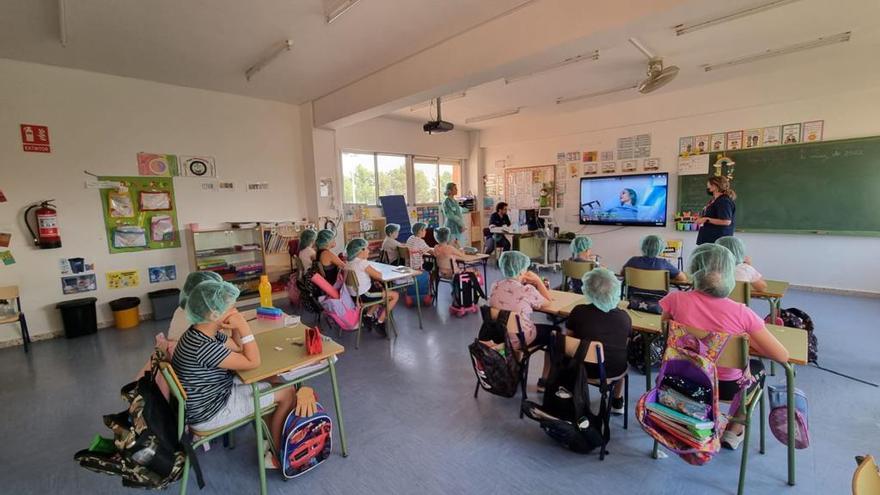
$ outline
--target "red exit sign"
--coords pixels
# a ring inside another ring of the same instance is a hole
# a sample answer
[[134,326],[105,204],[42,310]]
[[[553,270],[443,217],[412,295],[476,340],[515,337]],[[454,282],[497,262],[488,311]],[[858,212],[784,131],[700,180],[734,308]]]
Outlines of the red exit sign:
[[44,126],[28,124],[21,124],[20,127],[23,150],[26,152],[32,152],[51,153],[48,127]]

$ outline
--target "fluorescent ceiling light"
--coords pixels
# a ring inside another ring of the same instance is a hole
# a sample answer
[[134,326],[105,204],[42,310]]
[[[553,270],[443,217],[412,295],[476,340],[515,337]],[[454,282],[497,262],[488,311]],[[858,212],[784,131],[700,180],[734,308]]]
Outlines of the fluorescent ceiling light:
[[744,8],[729,14],[707,20],[681,24],[674,27],[677,36],[679,36],[720,24],[752,15],[795,2],[800,0],[774,0]]
[[707,64],[702,66],[706,72],[748,63],[816,48],[850,41],[851,35],[851,30],[843,33],[823,37],[810,41],[791,45],[776,49],[769,49],[763,52],[750,55],[714,64]]
[[504,111],[468,118],[465,121],[466,124],[476,123],[506,116],[518,114],[520,111],[520,107]]
[[344,14],[361,0],[325,0],[325,12],[327,24],[330,24]]
[[[444,103],[465,97],[467,93],[465,92],[456,93],[440,97],[443,103]],[[435,100],[433,99],[418,104],[410,107],[409,111],[413,112],[427,107]]]
[[560,62],[531,73],[505,78],[505,84],[508,84],[542,74],[573,64],[589,60],[599,60],[599,50],[595,50],[592,52],[578,55],[566,59]]
[[58,0],[59,24],[59,40],[62,47],[66,47],[68,42],[67,9],[66,0]]
[[556,99],[556,104],[561,104],[597,97],[611,94],[628,90],[636,89],[639,84],[628,84],[628,85],[610,89],[595,92],[586,94],[568,97],[560,97]]
[[249,81],[256,74],[276,59],[279,55],[285,51],[291,51],[293,44],[292,40],[288,39],[279,44],[274,46],[272,50],[265,55],[255,64],[247,69],[245,72],[246,79]]

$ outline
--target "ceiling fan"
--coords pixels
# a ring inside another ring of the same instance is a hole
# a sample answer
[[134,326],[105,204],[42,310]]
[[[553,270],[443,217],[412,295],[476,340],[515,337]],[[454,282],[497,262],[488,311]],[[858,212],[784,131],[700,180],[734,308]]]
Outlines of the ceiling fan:
[[620,87],[599,91],[587,94],[569,97],[563,97],[557,98],[556,103],[559,104],[635,89],[644,94],[648,94],[664,86],[673,80],[678,74],[680,70],[678,67],[673,65],[665,67],[664,66],[662,57],[658,57],[635,38],[629,38],[629,42],[645,55],[648,59],[648,64],[647,77],[640,81]]

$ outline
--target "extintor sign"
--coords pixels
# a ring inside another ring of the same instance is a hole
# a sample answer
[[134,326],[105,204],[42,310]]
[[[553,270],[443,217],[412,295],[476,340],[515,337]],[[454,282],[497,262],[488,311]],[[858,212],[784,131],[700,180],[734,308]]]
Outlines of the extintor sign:
[[30,152],[51,153],[48,127],[44,126],[28,124],[20,124],[21,135],[23,150],[26,152]]

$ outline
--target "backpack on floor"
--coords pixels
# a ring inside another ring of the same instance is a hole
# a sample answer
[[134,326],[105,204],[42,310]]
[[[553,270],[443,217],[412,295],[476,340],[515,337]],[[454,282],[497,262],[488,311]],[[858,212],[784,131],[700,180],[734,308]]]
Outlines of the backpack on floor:
[[[522,371],[520,365],[515,356],[507,328],[508,321],[511,315],[509,311],[500,311],[496,319],[491,319],[491,308],[487,305],[480,308],[483,320],[478,336],[468,347],[470,357],[475,375],[481,388],[496,395],[509,398],[516,395],[522,376]],[[525,338],[521,331],[519,335],[520,341],[525,349]]]
[[344,283],[339,289],[339,298],[324,297],[321,301],[324,313],[328,316],[331,321],[344,331],[350,331],[357,330],[359,323],[360,313],[348,288]]
[[[645,350],[644,345],[645,335],[640,332],[633,332],[627,346],[627,361],[629,365],[643,375],[647,373],[645,366]],[[658,368],[662,358],[663,352],[664,340],[660,338],[653,338],[648,349],[650,366],[652,370]]]
[[[771,431],[775,438],[783,444],[788,446],[788,420],[787,385],[770,385],[768,389],[770,407],[769,422]],[[795,402],[795,448],[804,449],[808,447],[810,442],[808,414],[809,409],[806,394],[801,390],[796,388],[794,392]]]
[[779,316],[782,320],[784,326],[803,329],[808,332],[808,362],[817,363],[818,347],[818,340],[814,332],[814,326],[811,317],[803,311],[797,308],[786,308],[779,311]]
[[481,283],[479,275],[473,272],[460,272],[454,274],[452,281],[452,302],[450,308],[450,312],[459,317],[463,316],[468,312],[476,313],[478,309],[478,303],[481,297],[485,299],[485,295],[481,287]]
[[[636,409],[636,418],[647,433],[665,447],[692,465],[702,465],[707,463],[719,452],[721,445],[720,439],[729,417],[721,411],[718,395],[717,360],[730,339],[730,335],[718,332],[710,332],[700,340],[678,324],[672,321],[669,326],[666,348],[655,387],[640,397]],[[687,401],[694,406],[706,406],[700,419],[684,413],[680,408],[672,409],[666,394],[673,394],[677,400]],[[729,406],[728,413],[738,410],[743,390],[754,380],[749,372],[745,369],[743,385]]]
[[201,471],[188,439],[177,437],[177,412],[162,394],[156,383],[159,357],[154,354],[152,368],[139,379],[124,386],[121,390],[122,397],[130,405],[120,413],[103,416],[103,423],[114,433],[113,449],[84,449],[75,453],[74,458],[81,466],[92,471],[121,477],[123,486],[151,489],[163,489],[182,477],[185,460],[188,455],[201,489],[204,485]]
[[600,366],[600,390],[601,396],[598,416],[592,413],[586,367],[584,361],[590,344],[589,340],[581,340],[575,355],[569,358],[565,354],[565,337],[554,332],[554,342],[550,349],[551,369],[545,381],[545,390],[542,406],[530,401],[523,401],[521,409],[526,416],[538,422],[547,435],[571,450],[578,453],[586,454],[598,447],[604,448],[610,438],[609,418],[609,393],[604,374],[604,366]]
[[325,412],[323,407],[318,403],[314,415],[306,417],[299,417],[292,410],[286,419],[282,432],[284,443],[283,449],[280,449],[280,458],[283,476],[288,479],[300,476],[311,470],[329,458],[332,448],[332,420]]

